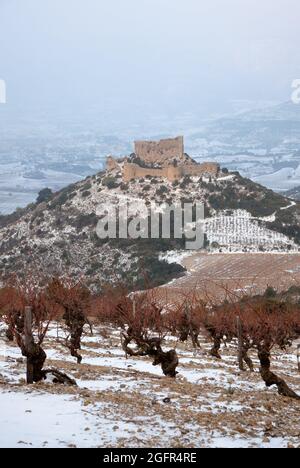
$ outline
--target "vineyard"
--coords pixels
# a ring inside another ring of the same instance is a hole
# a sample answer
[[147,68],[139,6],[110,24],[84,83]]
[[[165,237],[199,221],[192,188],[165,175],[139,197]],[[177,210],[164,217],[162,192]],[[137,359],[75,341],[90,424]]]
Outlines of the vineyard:
[[181,262],[187,271],[187,274],[176,279],[162,288],[169,293],[170,298],[174,296],[179,300],[183,296],[190,293],[195,289],[204,292],[204,299],[208,289],[210,291],[210,295],[222,302],[226,299],[227,291],[230,290],[232,294],[262,295],[270,284],[278,291],[284,291],[300,283],[299,254],[295,253],[217,253],[211,254],[195,253],[194,255],[186,256],[183,260],[177,255],[173,261]]
[[20,284],[15,279],[0,289],[1,328],[0,333],[0,379],[1,421],[8,429],[1,439],[3,446],[97,447],[102,446],[137,447],[154,447],[289,446],[299,446],[300,365],[297,361],[297,349],[300,336],[299,289],[295,288],[280,295],[270,288],[262,296],[234,298],[228,293],[225,302],[216,306],[208,295],[205,301],[194,292],[177,304],[157,304],[151,294],[129,294],[121,287],[104,291],[101,296],[94,296],[83,284],[55,279],[38,289],[30,284]]

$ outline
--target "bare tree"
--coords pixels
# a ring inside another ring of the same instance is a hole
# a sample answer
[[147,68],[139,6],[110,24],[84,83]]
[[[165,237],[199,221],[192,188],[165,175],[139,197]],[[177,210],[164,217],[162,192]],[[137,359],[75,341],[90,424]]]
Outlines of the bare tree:
[[[282,350],[286,350],[299,336],[300,314],[299,305],[283,301],[279,298],[264,297],[246,298],[237,303],[219,305],[214,311],[208,310],[204,323],[204,328],[212,327],[211,334],[218,337],[225,335],[230,339],[235,338],[239,339],[240,343],[239,355],[245,361],[251,370],[253,370],[253,364],[247,353],[250,348],[256,349],[260,363],[260,373],[262,378],[268,387],[276,385],[280,395],[299,399],[299,397],[294,391],[289,388],[283,378],[279,377],[271,371],[271,353],[276,345]],[[239,327],[236,326],[238,316]]]
[[88,317],[90,310],[91,293],[82,283],[75,283],[68,279],[53,279],[47,287],[45,293],[49,301],[60,308],[62,317],[67,327],[69,333],[66,339],[66,345],[70,350],[72,356],[76,358],[79,365],[82,361],[82,357],[79,351],[81,348],[81,340],[84,327],[86,323],[91,327]]
[[175,349],[164,351],[162,347],[163,340],[168,332],[161,308],[152,302],[147,294],[141,294],[130,297],[123,290],[122,294],[107,293],[97,304],[98,317],[102,323],[110,323],[121,328],[121,343],[126,356],[150,356],[153,360],[153,365],[161,365],[164,375],[175,378],[177,373],[176,369],[178,365],[178,357]]
[[14,278],[13,282],[9,282],[8,285],[0,290],[0,308],[2,317],[7,324],[20,349],[22,354],[27,360],[27,383],[38,382],[45,379],[50,372],[54,377],[54,381],[61,383],[66,383],[72,385],[77,384],[74,380],[59,371],[55,369],[43,369],[47,356],[43,348],[43,343],[49,329],[50,323],[57,318],[59,311],[48,299],[44,292],[35,286],[29,278],[26,282],[21,283]]

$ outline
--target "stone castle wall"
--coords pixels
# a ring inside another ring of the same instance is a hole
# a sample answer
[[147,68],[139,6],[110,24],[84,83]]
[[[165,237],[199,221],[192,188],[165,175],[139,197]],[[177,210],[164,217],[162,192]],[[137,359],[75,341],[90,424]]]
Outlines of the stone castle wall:
[[172,182],[180,179],[185,176],[196,176],[200,177],[205,175],[213,177],[217,177],[220,169],[219,165],[214,163],[193,164],[189,164],[175,167],[173,166],[167,166],[160,169],[153,169],[143,168],[136,164],[125,162],[123,170],[123,179],[126,183],[132,180],[132,179],[143,178],[147,176],[156,177],[162,177],[167,179]]
[[118,168],[118,164],[116,160],[111,156],[108,156],[106,162],[106,166],[108,171],[110,171],[114,170]]
[[153,163],[157,163],[164,164],[175,158],[183,159],[184,153],[184,141],[183,137],[179,137],[172,139],[167,139],[161,140],[157,142],[153,141],[135,141],[135,153],[137,157],[149,164]]
[[125,182],[129,182],[133,179],[139,178],[143,178],[147,176],[156,177],[162,177],[166,178],[171,181],[173,181],[181,178],[181,173],[180,168],[171,166],[158,169],[143,168],[136,164],[132,163],[125,163],[123,171],[123,178]]
[[[184,141],[182,136],[172,139],[161,140],[157,142],[151,141],[149,142],[145,141],[135,142],[135,155],[149,167],[143,167],[141,165],[122,160],[116,160],[110,155],[107,160],[107,170],[112,171],[121,167],[119,163],[124,163],[123,168],[123,180],[127,182],[137,178],[143,178],[148,176],[153,177],[160,177],[165,178],[172,182],[180,179],[185,176],[208,176],[217,177],[221,167],[215,163],[208,163],[199,164],[187,157],[184,153]],[[156,163],[161,167],[155,168],[151,167]]]
[[184,175],[197,176],[202,176],[206,175],[214,177],[217,177],[219,172],[220,172],[220,168],[219,164],[211,162],[205,162],[201,164],[187,164],[181,167],[183,169]]

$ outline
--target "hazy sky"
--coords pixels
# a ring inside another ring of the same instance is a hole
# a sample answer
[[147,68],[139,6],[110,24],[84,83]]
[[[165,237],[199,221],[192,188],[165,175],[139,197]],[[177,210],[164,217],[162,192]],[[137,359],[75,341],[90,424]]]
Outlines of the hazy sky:
[[300,77],[300,0],[0,0],[0,79],[6,79],[8,99],[11,106],[19,104],[46,106],[50,103],[63,109],[78,103],[84,106],[96,105],[113,100],[119,112],[130,111],[129,106],[141,106],[147,102],[159,111],[174,110],[178,112],[205,107],[215,110],[232,100],[289,100],[291,80]]

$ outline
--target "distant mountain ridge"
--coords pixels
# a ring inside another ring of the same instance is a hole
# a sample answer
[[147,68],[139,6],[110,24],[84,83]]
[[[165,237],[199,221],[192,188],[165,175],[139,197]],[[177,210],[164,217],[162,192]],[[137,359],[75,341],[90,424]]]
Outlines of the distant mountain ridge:
[[242,113],[238,114],[238,118],[245,121],[264,121],[262,120],[269,121],[283,120],[286,121],[300,121],[300,105],[296,105],[291,100],[286,102],[273,106],[261,108],[261,109],[247,111]]

